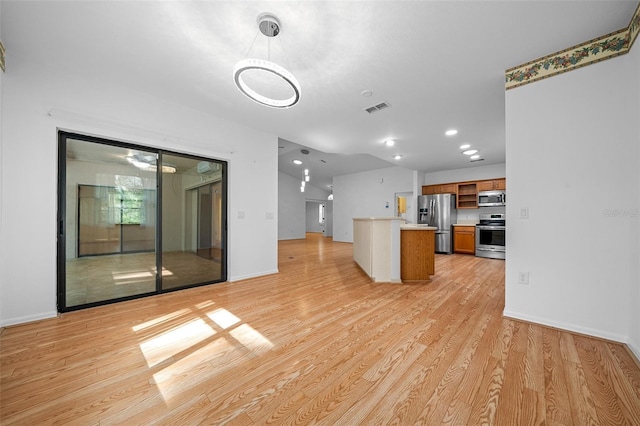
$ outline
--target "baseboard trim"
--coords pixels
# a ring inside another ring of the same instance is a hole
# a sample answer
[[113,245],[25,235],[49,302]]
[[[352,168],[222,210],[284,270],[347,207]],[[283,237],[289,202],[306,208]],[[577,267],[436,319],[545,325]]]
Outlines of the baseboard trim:
[[551,321],[547,319],[511,311],[505,309],[503,312],[503,316],[509,318],[537,324],[575,333],[623,344],[628,345],[628,340],[627,336],[607,332],[600,330],[583,327],[573,324]]
[[630,343],[630,342],[625,345],[627,350],[636,363],[639,369],[640,367],[640,350]]
[[48,312],[31,315],[19,317],[14,318],[4,319],[0,322],[0,327],[7,327],[25,324],[49,319],[54,318],[58,316],[58,312],[54,311],[52,312]]
[[279,269],[273,269],[275,270],[266,271],[254,274],[250,274],[238,276],[230,277],[227,282],[235,282],[253,278],[261,277],[269,275],[277,274],[279,273]]

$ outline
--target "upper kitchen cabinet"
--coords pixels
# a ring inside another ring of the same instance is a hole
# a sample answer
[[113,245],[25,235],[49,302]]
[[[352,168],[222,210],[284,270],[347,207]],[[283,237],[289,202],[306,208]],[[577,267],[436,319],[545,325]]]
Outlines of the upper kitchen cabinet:
[[501,179],[486,180],[477,182],[477,191],[483,191],[502,190],[506,190],[506,179],[503,178]]
[[452,183],[448,184],[426,185],[422,187],[422,195],[445,194],[456,194],[456,185]]
[[466,183],[461,183],[457,184],[457,209],[472,208],[478,208],[477,201],[477,186],[476,182],[468,182]]
[[457,195],[456,202],[458,209],[473,209],[478,208],[478,192],[485,191],[493,191],[495,190],[502,191],[506,190],[506,178],[491,179],[478,181],[459,182],[440,184],[426,185],[422,186],[422,195],[427,195],[449,193]]

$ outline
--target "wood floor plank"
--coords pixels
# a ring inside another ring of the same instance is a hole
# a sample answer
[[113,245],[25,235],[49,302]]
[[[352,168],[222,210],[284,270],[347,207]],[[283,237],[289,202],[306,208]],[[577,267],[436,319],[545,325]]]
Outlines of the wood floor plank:
[[228,424],[232,425],[307,424],[442,424],[453,425],[500,424],[594,425],[605,424],[640,424],[640,366],[622,345],[504,318],[504,261],[461,255],[436,255],[436,273],[429,282],[417,284],[373,284],[352,259],[352,245],[310,234],[308,239],[279,242],[279,273],[236,282],[200,287],[63,314],[57,318],[0,329],[0,425],[45,424],[94,425],[119,424]]

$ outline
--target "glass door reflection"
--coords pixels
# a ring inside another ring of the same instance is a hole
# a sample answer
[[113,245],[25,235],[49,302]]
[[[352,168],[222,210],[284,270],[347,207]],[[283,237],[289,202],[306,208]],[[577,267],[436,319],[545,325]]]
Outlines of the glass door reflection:
[[65,147],[66,162],[65,167],[65,265],[64,308],[96,304],[109,300],[126,298],[156,291],[156,210],[157,200],[155,164],[157,154],[150,152],[68,138]]
[[225,264],[225,240],[223,231],[224,215],[224,188],[223,184],[224,172],[223,164],[203,160],[187,156],[162,154],[162,162],[163,166],[175,167],[176,172],[170,175],[163,174],[162,198],[162,290],[184,287],[198,284],[222,281],[226,279]]

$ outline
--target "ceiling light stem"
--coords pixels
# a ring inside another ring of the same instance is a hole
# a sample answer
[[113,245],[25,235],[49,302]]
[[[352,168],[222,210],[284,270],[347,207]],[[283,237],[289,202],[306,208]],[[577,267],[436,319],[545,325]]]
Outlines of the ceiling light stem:
[[257,31],[251,44],[244,57],[246,59],[251,51],[260,32],[258,31]]

